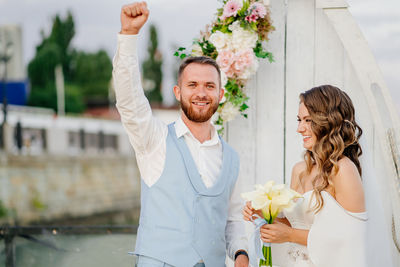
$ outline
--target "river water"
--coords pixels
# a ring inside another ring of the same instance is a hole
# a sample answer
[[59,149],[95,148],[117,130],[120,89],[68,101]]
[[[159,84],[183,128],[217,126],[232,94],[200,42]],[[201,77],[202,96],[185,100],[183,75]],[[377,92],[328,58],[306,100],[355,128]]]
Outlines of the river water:
[[[129,255],[128,252],[132,252],[134,248],[136,236],[132,234],[87,235],[55,235],[51,233],[43,233],[43,235],[37,236],[33,236],[37,241],[28,240],[20,237],[15,238],[16,256],[16,267],[118,267],[133,267],[135,263],[135,256]],[[4,242],[0,242],[0,266],[5,266]]]

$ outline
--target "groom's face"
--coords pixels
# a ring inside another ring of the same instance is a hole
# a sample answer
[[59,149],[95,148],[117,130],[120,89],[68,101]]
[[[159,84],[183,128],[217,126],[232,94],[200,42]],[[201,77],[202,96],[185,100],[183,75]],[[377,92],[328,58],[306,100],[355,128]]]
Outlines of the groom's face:
[[190,63],[183,71],[179,82],[179,86],[174,86],[174,92],[177,100],[181,103],[181,107],[186,117],[191,121],[200,123],[209,121],[218,108],[219,102],[222,99],[224,92],[220,87],[219,75],[214,66],[204,64]]

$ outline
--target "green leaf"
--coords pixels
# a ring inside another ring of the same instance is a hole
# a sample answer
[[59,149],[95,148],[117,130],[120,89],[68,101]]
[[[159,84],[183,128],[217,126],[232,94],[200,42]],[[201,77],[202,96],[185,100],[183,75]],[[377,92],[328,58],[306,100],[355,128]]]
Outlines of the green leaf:
[[183,51],[187,49],[184,47],[180,47],[179,46],[178,51]]
[[223,125],[223,120],[221,116],[219,115],[217,120],[215,122],[216,125]]
[[233,23],[235,19],[233,18],[235,17],[228,17],[225,21],[226,26],[228,24],[229,24]]
[[187,55],[183,53],[183,54],[180,55],[180,58],[183,59],[187,56]]
[[252,29],[257,32],[258,31],[257,24],[256,22],[253,22],[250,24],[251,28]]
[[223,136],[224,128],[225,127],[222,127],[217,131],[220,136]]
[[241,9],[238,11],[238,15],[242,17],[246,15],[246,11],[247,11],[250,5],[250,2],[246,0],[244,2],[243,0],[243,5]]
[[248,114],[242,113],[241,115],[245,118],[247,119],[248,118]]
[[174,56],[178,56],[177,57],[180,55],[178,54],[180,53],[176,52],[175,51]]
[[271,53],[266,53],[268,54],[267,57],[270,63],[274,62],[275,61],[273,57],[273,54]]
[[218,24],[220,25],[216,25],[213,29],[215,30],[214,32],[218,30],[219,31],[220,31],[224,33],[230,33],[229,26],[224,24]]
[[265,58],[269,55],[268,54],[267,52],[260,51],[256,51],[258,52],[255,52],[256,57],[261,58]]
[[249,108],[249,106],[245,103],[243,103],[240,107],[240,111],[243,111]]

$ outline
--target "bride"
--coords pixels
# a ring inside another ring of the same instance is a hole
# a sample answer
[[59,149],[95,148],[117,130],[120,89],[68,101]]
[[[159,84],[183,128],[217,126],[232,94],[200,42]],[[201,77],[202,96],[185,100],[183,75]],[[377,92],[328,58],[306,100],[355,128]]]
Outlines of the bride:
[[[300,95],[297,132],[303,136],[303,145],[305,149],[304,160],[293,167],[291,182],[291,188],[303,195],[292,210],[284,212],[284,217],[278,220],[273,224],[263,226],[260,232],[262,241],[268,243],[277,243],[290,242],[289,249],[286,254],[286,265],[292,267],[308,266],[329,267],[354,267],[373,266],[367,263],[367,217],[363,186],[361,178],[362,170],[359,158],[362,152],[359,140],[363,132],[355,120],[354,107],[351,100],[345,92],[333,86],[326,85],[313,88]],[[253,210],[249,201],[243,211],[244,219],[251,222],[254,214],[260,212]]]

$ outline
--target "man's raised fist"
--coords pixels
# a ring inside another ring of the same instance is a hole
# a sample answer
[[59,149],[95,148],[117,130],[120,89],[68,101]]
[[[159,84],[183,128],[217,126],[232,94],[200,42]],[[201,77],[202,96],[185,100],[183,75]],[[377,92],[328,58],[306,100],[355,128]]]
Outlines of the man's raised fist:
[[147,20],[149,15],[149,10],[148,10],[146,2],[135,2],[135,3],[123,6],[121,10],[121,34],[138,34],[140,30]]

